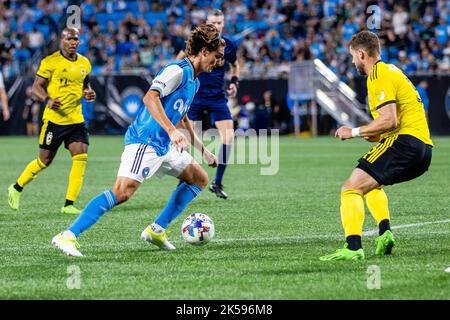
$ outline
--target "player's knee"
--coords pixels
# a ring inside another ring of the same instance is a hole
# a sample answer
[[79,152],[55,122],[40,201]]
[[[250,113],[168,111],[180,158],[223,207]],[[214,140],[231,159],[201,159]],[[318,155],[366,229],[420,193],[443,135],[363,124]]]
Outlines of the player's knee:
[[47,167],[52,163],[53,159],[52,157],[41,157],[39,158],[42,163]]
[[112,190],[117,200],[118,205],[119,204],[128,201],[134,193],[132,189],[120,184],[119,185],[115,185]]
[[196,176],[195,181],[194,183],[199,186],[203,189],[204,188],[208,185],[208,177],[207,173],[203,170],[197,175]]
[[348,181],[347,180],[341,188],[341,193],[343,193],[350,190],[355,191],[361,194],[362,195],[364,195],[364,193],[362,189],[358,186],[355,184]]

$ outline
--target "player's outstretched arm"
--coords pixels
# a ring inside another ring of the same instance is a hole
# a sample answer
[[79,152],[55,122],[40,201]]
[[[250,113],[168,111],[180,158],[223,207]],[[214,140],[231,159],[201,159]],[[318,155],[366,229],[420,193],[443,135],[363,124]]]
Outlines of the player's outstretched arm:
[[237,59],[235,62],[230,64],[231,68],[231,79],[230,84],[227,91],[228,95],[233,98],[237,95],[238,88],[238,84],[240,72],[240,69],[239,64]]
[[143,101],[152,116],[162,128],[166,131],[174,145],[181,151],[189,149],[186,138],[172,123],[167,116],[162,105],[160,98],[160,93],[156,90],[150,89],[144,97]]
[[1,89],[0,90],[0,100],[2,105],[2,109],[3,121],[5,121],[9,120],[10,116],[10,112],[9,111],[7,94],[5,89],[3,88]]
[[346,140],[355,137],[359,136],[366,137],[370,137],[377,136],[397,128],[398,124],[398,120],[396,110],[396,103],[389,103],[378,110],[379,117],[368,124],[357,128],[341,127],[336,131],[335,136],[342,140]]
[[96,99],[96,94],[94,90],[92,88],[89,80],[89,76],[86,76],[85,80],[84,78],[83,89],[83,96],[86,100],[88,102],[94,102]]

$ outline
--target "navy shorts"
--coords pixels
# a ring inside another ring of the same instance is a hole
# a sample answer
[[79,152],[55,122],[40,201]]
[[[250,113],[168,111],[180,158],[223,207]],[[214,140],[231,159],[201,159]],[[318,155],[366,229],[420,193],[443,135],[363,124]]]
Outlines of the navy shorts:
[[198,102],[193,102],[188,112],[188,119],[195,121],[201,121],[203,117],[204,110],[207,110],[210,116],[212,124],[218,121],[227,120],[232,120],[232,116],[227,104],[227,99],[219,99],[217,100],[213,100]]

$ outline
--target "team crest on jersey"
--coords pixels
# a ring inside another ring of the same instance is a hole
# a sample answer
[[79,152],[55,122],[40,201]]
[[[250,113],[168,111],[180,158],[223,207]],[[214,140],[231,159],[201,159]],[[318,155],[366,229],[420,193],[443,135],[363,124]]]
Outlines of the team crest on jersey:
[[148,175],[150,171],[149,167],[145,167],[142,172],[143,177],[146,178]]
[[53,137],[53,133],[52,132],[48,132],[46,136],[46,144],[49,145],[50,145]]

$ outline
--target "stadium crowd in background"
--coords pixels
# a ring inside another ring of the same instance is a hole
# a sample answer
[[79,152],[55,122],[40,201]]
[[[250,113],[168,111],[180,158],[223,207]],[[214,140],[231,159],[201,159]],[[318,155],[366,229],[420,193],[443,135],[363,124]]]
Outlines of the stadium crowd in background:
[[[149,1],[97,1],[89,0],[80,2],[83,22],[80,51],[92,61],[93,67],[92,74],[108,74],[116,72],[129,72],[154,74],[184,47],[184,42],[192,27],[204,21],[208,10],[219,7],[225,14],[225,34],[239,35],[235,38],[241,46],[241,78],[277,78],[285,76],[289,69],[289,62],[320,58],[346,81],[356,75],[347,51],[347,43],[354,33],[366,27],[367,18],[372,14],[365,12],[369,4],[378,4],[382,15],[379,35],[383,46],[382,57],[384,61],[396,64],[408,74],[446,73],[450,71],[450,1],[443,0],[427,1],[396,1],[392,0],[378,1],[309,0],[297,1],[275,0],[271,1],[253,0],[211,1],[201,0],[183,1],[179,0]],[[61,13],[68,4],[67,0],[38,0],[34,1],[1,1],[0,6],[0,62],[5,78],[18,76],[27,63],[38,64],[52,33],[57,30]]]

